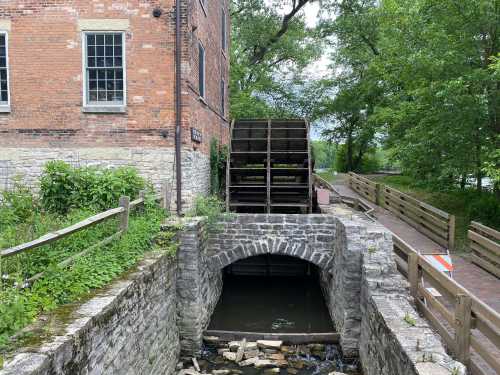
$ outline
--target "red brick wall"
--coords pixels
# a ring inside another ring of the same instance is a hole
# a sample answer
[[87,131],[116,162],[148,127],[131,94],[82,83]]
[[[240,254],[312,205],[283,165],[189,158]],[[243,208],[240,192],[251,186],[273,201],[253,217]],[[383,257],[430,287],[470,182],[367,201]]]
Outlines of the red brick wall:
[[[10,19],[12,24],[9,41],[11,114],[0,114],[0,147],[109,147],[113,146],[134,147],[173,147],[175,120],[174,74],[175,20],[173,8],[174,0],[152,1],[142,0],[71,0],[33,1],[20,0],[3,2],[0,8],[0,19]],[[185,147],[192,148],[189,129],[192,125],[203,132],[204,141],[200,148],[206,152],[210,138],[227,128],[220,114],[220,76],[228,74],[228,61],[222,60],[220,45],[221,1],[208,0],[207,17],[200,15],[201,7],[199,0],[183,0],[191,13],[184,16],[185,47],[183,73],[188,84],[183,88],[184,110],[183,122]],[[78,29],[78,19],[127,18],[131,24],[126,34],[127,92],[127,114],[94,114],[82,113],[83,98],[81,33]],[[196,96],[197,81],[191,73],[197,69],[197,62],[192,59],[193,54],[197,56],[197,44],[194,52],[190,50],[193,40],[200,35],[204,38],[207,55],[207,105],[200,102]],[[162,18],[154,18],[151,13],[156,6],[163,10]],[[191,34],[190,20],[197,20],[199,29]],[[161,130],[168,130],[168,138],[162,138]]]
[[[228,45],[229,47],[229,21],[228,0],[207,0],[206,5],[202,7],[202,0],[190,0],[187,39],[189,64],[186,76],[185,100],[190,110],[188,124],[202,131],[204,135],[204,139],[201,149],[205,151],[209,148],[210,138],[214,137],[226,144],[229,133],[229,126],[227,118],[229,110],[228,106],[229,62],[229,50],[223,51],[222,46],[222,9],[226,9]],[[206,87],[204,100],[200,100],[199,89],[199,62],[198,45],[199,41],[204,46],[206,63],[205,74]],[[225,109],[221,108],[221,79],[225,80],[226,87]],[[190,141],[189,129],[186,129],[186,136],[185,141],[193,147],[200,147]]]

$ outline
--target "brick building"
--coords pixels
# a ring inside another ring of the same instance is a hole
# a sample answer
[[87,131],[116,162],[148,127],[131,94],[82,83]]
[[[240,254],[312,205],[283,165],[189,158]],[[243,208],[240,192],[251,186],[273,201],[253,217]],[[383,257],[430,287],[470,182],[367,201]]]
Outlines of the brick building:
[[[175,188],[176,125],[181,131],[180,143],[183,209],[188,208],[195,195],[207,193],[209,186],[209,144],[212,137],[225,141],[228,135],[227,87],[229,64],[228,40],[229,24],[228,0],[8,0],[0,2],[0,184],[6,184],[14,175],[21,174],[27,183],[34,184],[47,160],[60,159],[75,165],[133,165],[157,186],[169,179]],[[179,57],[176,61],[176,33],[178,29],[181,47]],[[180,84],[176,85],[176,62],[180,64]],[[180,19],[176,22],[176,2],[181,5]],[[193,141],[192,130],[201,136],[201,141]],[[179,118],[176,111],[177,96],[180,104]]]

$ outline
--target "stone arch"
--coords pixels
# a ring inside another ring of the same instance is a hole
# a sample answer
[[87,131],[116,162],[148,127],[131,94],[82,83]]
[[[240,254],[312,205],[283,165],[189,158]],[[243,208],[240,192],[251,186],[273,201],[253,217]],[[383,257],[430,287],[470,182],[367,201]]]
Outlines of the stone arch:
[[242,241],[237,245],[229,249],[220,251],[216,254],[211,256],[207,259],[209,268],[213,271],[219,271],[223,268],[239,260],[259,255],[269,254],[289,256],[301,259],[309,262],[315,265],[321,270],[330,271],[333,263],[333,256],[327,253],[323,250],[317,250],[311,249],[305,241],[288,241],[284,239],[266,239],[268,240],[246,241]]

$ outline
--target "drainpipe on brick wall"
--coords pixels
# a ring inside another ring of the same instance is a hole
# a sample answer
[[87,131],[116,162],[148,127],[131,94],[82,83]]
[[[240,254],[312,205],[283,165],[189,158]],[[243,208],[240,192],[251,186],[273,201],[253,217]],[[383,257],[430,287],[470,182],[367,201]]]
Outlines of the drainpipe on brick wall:
[[181,21],[181,0],[176,0],[176,19],[175,42],[175,105],[176,117],[175,140],[176,170],[177,215],[180,216],[182,211],[182,196],[181,192],[182,186],[181,143],[181,121],[182,117],[181,108],[182,108],[181,103],[182,96],[181,91],[182,90],[181,73],[182,66],[181,65],[182,61],[181,57],[182,53],[182,47],[181,30],[182,26]]

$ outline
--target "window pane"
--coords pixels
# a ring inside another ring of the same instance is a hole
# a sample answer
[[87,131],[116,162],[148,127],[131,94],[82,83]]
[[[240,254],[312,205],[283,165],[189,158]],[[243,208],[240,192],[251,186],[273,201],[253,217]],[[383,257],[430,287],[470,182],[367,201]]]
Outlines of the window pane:
[[96,34],[96,45],[98,45],[103,46],[104,44],[104,34]]
[[88,100],[92,102],[118,102],[123,101],[123,90],[124,86],[123,79],[123,69],[119,68],[123,65],[122,34],[114,33],[101,33],[103,34],[94,33],[90,41],[95,40],[96,47],[87,44],[88,54],[88,66],[87,73],[89,95]]
[[200,43],[199,48],[199,92],[201,97],[204,97],[205,95],[205,52],[202,45]]
[[7,71],[4,69],[0,69],[0,80],[6,80],[7,78]]
[[7,59],[6,34],[0,34],[0,102],[4,103],[8,103],[8,84],[7,80],[8,72]]
[[114,36],[113,34],[107,34],[105,37],[105,41],[106,45],[111,45],[113,44]]
[[0,57],[0,66],[1,68],[5,68],[6,66],[6,58],[4,57]]
[[95,45],[95,34],[87,34],[87,44],[88,46]]
[[1,92],[1,98],[0,100],[3,102],[8,102],[8,92],[3,90]]

